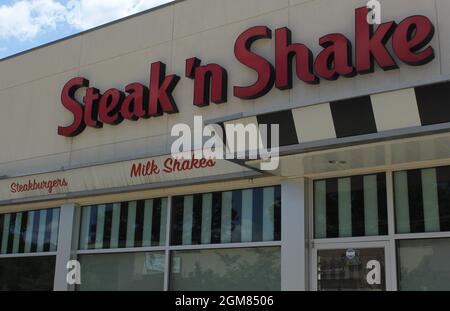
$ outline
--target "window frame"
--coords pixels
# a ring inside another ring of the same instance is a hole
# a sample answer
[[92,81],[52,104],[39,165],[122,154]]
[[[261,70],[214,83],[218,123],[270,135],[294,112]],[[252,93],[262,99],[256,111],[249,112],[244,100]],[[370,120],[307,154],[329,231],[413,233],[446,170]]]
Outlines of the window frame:
[[[197,248],[172,249],[171,252],[175,252],[177,251],[181,252],[185,251],[208,250],[221,250],[219,249],[225,250],[248,249],[256,248],[260,249],[269,248],[280,248],[280,274],[281,272],[281,242],[277,243],[269,242],[251,242],[249,243],[235,243],[240,245],[237,247],[230,247],[229,244],[205,245],[209,247]],[[168,276],[169,277],[168,284],[169,287],[164,291],[173,291],[170,287],[170,277],[171,267],[169,267],[169,271]],[[210,247],[211,246],[216,246],[219,245],[222,247]],[[279,288],[283,288],[281,283]],[[280,276],[280,280],[282,284],[281,275]],[[172,258],[170,256],[169,260]]]
[[[53,270],[53,283],[51,284],[52,290],[54,286],[54,278],[56,275],[56,271],[57,253],[58,252],[54,251],[53,252],[39,253],[21,254],[24,256],[8,256],[11,255],[16,255],[14,254],[2,255],[2,257],[0,257],[0,260],[6,259],[29,258],[33,259],[34,258],[41,258],[48,257],[46,258],[54,257],[55,262],[55,266]],[[33,289],[29,290],[33,292]]]
[[[120,248],[108,249],[98,249],[80,250],[78,243],[75,254],[78,259],[79,255],[111,254],[126,253],[155,252],[164,252],[165,256],[164,283],[164,291],[170,291],[171,256],[173,251],[205,250],[224,249],[256,248],[273,247],[279,247],[281,250],[282,240],[278,241],[247,242],[235,243],[206,244],[198,245],[171,245],[171,236],[172,232],[171,228],[173,205],[172,206],[173,197],[178,196],[186,196],[198,194],[208,193],[212,191],[204,189],[203,192],[201,185],[197,191],[193,192],[185,192],[174,195],[149,197],[137,199],[133,198],[133,200],[143,200],[159,198],[167,198],[166,240],[164,246],[146,247]],[[219,191],[224,192],[236,190],[245,190],[263,187],[268,187],[281,186],[280,182],[275,182],[271,183],[256,183],[253,185],[230,187]],[[80,208],[80,217],[81,215],[81,207]],[[104,205],[108,203],[100,203]],[[81,226],[81,221],[78,225]]]
[[[309,233],[312,240],[316,242],[326,241],[326,244],[336,242],[347,242],[380,241],[384,241],[385,237],[389,236],[390,229],[389,224],[389,205],[387,177],[387,171],[373,171],[373,172],[350,174],[352,175],[337,175],[333,177],[317,178],[311,179],[309,189],[311,190],[309,194],[309,205],[311,210],[310,215],[311,213],[312,221],[309,226],[311,230]],[[387,226],[387,230],[388,234],[381,234],[373,236],[368,235],[360,236],[345,237],[329,238],[316,238],[315,225],[316,210],[315,207],[315,183],[321,181],[326,181],[330,179],[336,179],[358,177],[364,177],[379,174],[384,174],[386,179],[385,181],[386,195],[386,200]]]
[[[400,243],[403,241],[417,241],[415,240],[421,241],[425,241],[430,240],[428,241],[443,240],[450,240],[450,237],[446,236],[448,237],[441,237],[421,238],[415,238],[401,239],[397,239],[395,243],[395,249],[397,253],[397,261],[400,256],[398,252],[399,252],[400,247]],[[400,280],[400,276],[401,270],[400,272],[398,268],[397,271],[397,275],[396,273],[397,280]],[[398,282],[397,286],[397,290],[400,291],[400,282]]]
[[[28,258],[51,257],[55,257],[55,266],[54,270],[56,274],[56,263],[58,251],[58,241],[56,244],[56,250],[52,251],[44,252],[20,253],[4,254],[0,254],[0,260],[5,259],[24,258]],[[59,229],[61,218],[61,206],[50,205],[50,206],[43,208],[37,208],[26,210],[8,211],[10,212],[1,213],[2,215],[19,213],[46,210],[59,209],[58,229],[57,232],[57,242],[59,239]],[[54,282],[52,286],[54,286]],[[1,245],[1,240],[0,243]]]
[[[0,259],[7,258],[13,258],[34,257],[55,256],[57,255],[58,250],[56,244],[56,250],[52,251],[44,252],[22,253],[8,254],[0,254]],[[38,208],[26,210],[20,210],[1,213],[0,214],[4,215],[9,214],[14,214],[26,212],[30,212],[46,210],[59,209],[58,229],[57,236],[57,242],[59,239],[59,229],[61,217],[60,212],[61,214],[61,206],[55,206],[51,205],[51,206],[43,208]],[[1,240],[0,243],[1,245]]]
[[[402,165],[393,165],[374,168],[339,171],[328,173],[307,176],[308,186],[308,205],[309,209],[308,216],[308,234],[310,238],[309,253],[308,259],[311,264],[313,262],[314,252],[317,251],[316,245],[320,247],[332,244],[338,247],[347,243],[387,242],[390,249],[389,254],[389,258],[390,272],[391,276],[387,275],[386,280],[396,292],[399,290],[398,276],[399,271],[397,255],[398,251],[397,247],[397,243],[402,240],[432,239],[439,238],[450,238],[450,232],[422,233],[412,233],[400,234],[396,233],[394,191],[394,173],[409,170],[435,168],[445,166],[450,166],[450,160],[444,160],[442,161],[430,161],[422,163],[415,162]],[[386,189],[388,220],[388,234],[383,236],[367,237],[334,238],[330,239],[315,239],[314,204],[314,182],[320,180],[332,178],[352,177],[350,176],[375,174],[378,173],[386,173]],[[309,284],[312,289],[315,276],[313,266],[309,263]]]

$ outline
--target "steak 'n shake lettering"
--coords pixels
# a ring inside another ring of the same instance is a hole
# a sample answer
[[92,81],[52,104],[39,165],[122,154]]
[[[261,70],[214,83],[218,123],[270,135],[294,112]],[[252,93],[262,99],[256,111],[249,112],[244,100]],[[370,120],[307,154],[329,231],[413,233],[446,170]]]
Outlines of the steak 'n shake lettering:
[[[366,20],[370,10],[366,7],[355,9],[355,36],[353,44],[351,39],[339,32],[322,36],[318,42],[322,49],[315,57],[309,47],[301,43],[293,43],[291,30],[285,26],[274,30],[275,51],[275,64],[252,50],[252,45],[259,41],[272,41],[272,29],[260,25],[249,28],[237,37],[234,47],[234,54],[237,61],[257,74],[257,81],[250,85],[233,86],[233,96],[243,100],[253,100],[264,96],[275,87],[280,90],[288,90],[293,88],[293,71],[299,80],[309,84],[319,84],[321,80],[333,81],[342,76],[347,78],[373,73],[376,62],[383,71],[399,69],[398,60],[410,66],[420,66],[431,62],[435,57],[435,49],[429,45],[435,34],[435,27],[428,17],[420,15],[409,16],[399,23],[392,21],[383,23],[376,28]],[[150,65],[149,86],[134,81],[123,87],[123,91],[116,88],[107,89],[103,94],[96,88],[90,85],[90,81],[83,77],[76,77],[67,82],[62,91],[61,98],[62,105],[72,113],[72,124],[58,127],[58,136],[74,137],[82,133],[86,127],[102,128],[104,124],[117,125],[126,119],[136,121],[179,112],[173,95],[181,77],[175,74],[166,75],[166,65],[161,62],[155,62]],[[217,63],[203,64],[199,58],[191,57],[185,61],[185,77],[194,80],[194,94],[193,105],[197,107],[208,107],[211,102],[218,104],[226,103],[228,99],[228,71]],[[75,99],[75,94],[80,89],[84,89],[83,104]],[[394,54],[390,53],[389,40]]]

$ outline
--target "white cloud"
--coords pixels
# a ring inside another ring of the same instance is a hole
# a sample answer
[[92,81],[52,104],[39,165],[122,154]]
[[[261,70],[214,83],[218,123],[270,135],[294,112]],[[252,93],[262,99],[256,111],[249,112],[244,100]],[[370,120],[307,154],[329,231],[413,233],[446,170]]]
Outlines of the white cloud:
[[4,5],[0,6],[0,38],[6,39],[13,38],[23,41],[35,38],[40,32],[48,28],[55,28],[58,22],[65,20],[66,8],[61,4],[53,0],[22,0],[14,2],[12,5]]
[[59,23],[64,22],[78,30],[84,30],[130,15],[161,4],[170,2],[173,0],[69,0],[65,6],[57,0],[15,0],[12,4],[0,6],[0,39],[16,39],[21,41],[25,41],[33,39],[43,32],[50,29],[55,29]]

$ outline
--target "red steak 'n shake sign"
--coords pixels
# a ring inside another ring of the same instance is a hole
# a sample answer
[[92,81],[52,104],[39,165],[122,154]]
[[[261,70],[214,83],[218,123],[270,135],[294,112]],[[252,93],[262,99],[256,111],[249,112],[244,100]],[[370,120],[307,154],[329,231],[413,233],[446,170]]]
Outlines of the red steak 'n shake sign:
[[[233,95],[238,98],[248,100],[259,98],[268,93],[274,86],[282,91],[293,88],[293,71],[299,80],[309,84],[319,84],[321,79],[335,80],[342,76],[347,78],[374,72],[375,63],[385,71],[399,68],[399,61],[411,66],[419,66],[431,62],[435,57],[434,49],[429,45],[435,33],[434,24],[425,16],[417,15],[406,18],[399,23],[392,21],[383,23],[376,28],[367,22],[369,8],[363,7],[355,10],[355,37],[353,42],[343,34],[337,33],[328,34],[318,39],[318,43],[323,49],[315,58],[309,47],[300,43],[292,43],[291,32],[287,27],[272,30],[265,26],[252,27],[238,36],[234,48],[235,57],[243,65],[255,71],[258,76],[257,81],[251,85],[241,86],[233,86]],[[145,119],[178,112],[173,93],[180,79],[178,75],[167,75],[164,64],[159,61],[150,65],[148,86],[137,82],[128,84],[121,90],[114,88],[107,90],[102,94],[98,89],[90,85],[90,81],[82,77],[72,78],[63,88],[61,96],[62,105],[72,113],[74,119],[70,125],[58,127],[58,135],[69,137],[77,136],[87,127],[100,128],[105,124],[118,125],[125,119],[132,120]],[[208,106],[211,102],[218,104],[227,102],[228,84],[228,71],[219,64],[202,64],[200,59],[193,57],[186,60],[185,77],[194,80],[194,92],[193,105],[200,107]],[[252,51],[252,44],[259,40],[275,40],[275,64]],[[75,98],[76,91],[85,88],[83,103],[78,102]],[[389,41],[395,55],[391,55],[388,46]],[[294,59],[296,65],[293,69]]]

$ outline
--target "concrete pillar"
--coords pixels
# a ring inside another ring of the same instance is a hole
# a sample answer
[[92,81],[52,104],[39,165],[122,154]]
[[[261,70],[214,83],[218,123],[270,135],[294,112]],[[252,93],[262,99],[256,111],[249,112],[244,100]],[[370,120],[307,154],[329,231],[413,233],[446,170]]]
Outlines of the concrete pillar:
[[71,260],[76,259],[76,252],[78,244],[80,212],[80,207],[74,203],[61,206],[58,236],[58,240],[56,262],[55,270],[54,287],[54,291],[70,291],[75,289],[73,285],[72,286],[68,285],[66,278],[68,270],[67,267],[67,263]]
[[282,238],[281,261],[281,279],[283,291],[305,291],[309,289],[308,244],[307,234],[308,230],[307,203],[307,183],[303,177],[298,179],[291,179],[282,181],[281,185],[282,197]]

